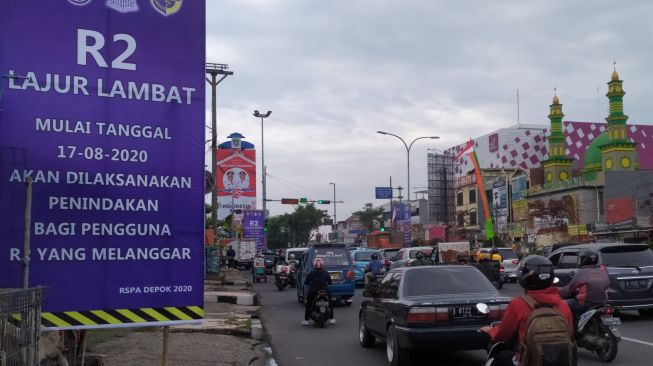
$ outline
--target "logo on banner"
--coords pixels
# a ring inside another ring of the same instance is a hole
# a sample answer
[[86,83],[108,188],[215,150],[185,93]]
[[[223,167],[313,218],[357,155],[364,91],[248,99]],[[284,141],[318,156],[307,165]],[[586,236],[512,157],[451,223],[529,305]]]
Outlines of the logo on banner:
[[163,15],[166,16],[172,15],[178,12],[181,8],[182,4],[182,0],[151,0],[152,6],[159,12]]
[[134,12],[139,11],[137,0],[106,0],[106,6],[121,13]]
[[82,6],[87,5],[92,1],[90,0],[68,0],[68,2],[74,5]]

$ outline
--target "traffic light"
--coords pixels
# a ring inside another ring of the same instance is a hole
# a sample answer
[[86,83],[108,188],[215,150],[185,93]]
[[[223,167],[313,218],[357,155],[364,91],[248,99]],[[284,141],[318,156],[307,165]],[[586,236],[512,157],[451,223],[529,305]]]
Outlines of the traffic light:
[[382,232],[385,232],[385,228],[383,227],[382,226],[379,230]]
[[302,203],[307,203],[308,201],[308,199],[306,198],[299,198],[299,202]]
[[268,220],[266,219],[264,223],[264,232],[268,232],[269,228],[268,224]]
[[332,202],[329,200],[318,200],[317,203],[320,204],[329,204]]

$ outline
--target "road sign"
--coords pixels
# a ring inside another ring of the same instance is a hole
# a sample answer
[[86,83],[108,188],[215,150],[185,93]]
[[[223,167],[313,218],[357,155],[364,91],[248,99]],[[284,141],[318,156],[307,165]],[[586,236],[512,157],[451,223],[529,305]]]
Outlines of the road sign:
[[297,204],[299,203],[299,199],[293,198],[282,198],[281,201],[282,204]]
[[353,230],[349,230],[349,233],[352,234],[358,234],[363,235],[367,234],[367,230],[363,229],[362,230],[354,229]]
[[392,199],[393,194],[392,189],[392,187],[375,187],[376,199]]

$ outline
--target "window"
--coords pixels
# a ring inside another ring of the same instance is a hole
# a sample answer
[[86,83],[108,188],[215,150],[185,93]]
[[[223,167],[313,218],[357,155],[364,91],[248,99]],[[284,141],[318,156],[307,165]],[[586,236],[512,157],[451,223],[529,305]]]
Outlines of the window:
[[549,258],[549,259],[555,267],[556,266],[557,266],[561,256],[561,253],[557,253]]
[[346,266],[350,265],[350,259],[348,251],[345,247],[337,247],[333,248],[329,247],[322,248],[314,248],[314,256],[313,258],[317,257],[322,258],[325,267],[334,266]]
[[476,190],[474,189],[470,189],[468,193],[468,198],[469,198],[468,202],[471,204],[476,203]]
[[457,217],[457,223],[459,227],[463,227],[465,226],[464,224],[465,214],[463,213],[459,213]]
[[477,212],[470,212],[470,216],[469,220],[470,226],[473,226],[478,224],[477,219]]
[[402,276],[400,272],[395,272],[389,282],[384,297],[387,298],[394,299],[398,299],[399,286],[400,286]]
[[496,290],[489,280],[476,268],[469,266],[458,267],[442,265],[442,266],[419,267],[419,270],[415,270],[407,271],[404,287],[404,293],[405,297],[435,296],[453,294],[497,294]]
[[463,192],[457,192],[457,205],[460,206],[464,205],[464,196]]
[[400,260],[403,259],[404,251],[402,250],[400,250],[396,255],[394,259],[396,260]]
[[579,255],[578,251],[565,251],[562,256],[559,263],[558,268],[565,268],[569,269],[578,267],[577,266],[578,260],[578,255]]

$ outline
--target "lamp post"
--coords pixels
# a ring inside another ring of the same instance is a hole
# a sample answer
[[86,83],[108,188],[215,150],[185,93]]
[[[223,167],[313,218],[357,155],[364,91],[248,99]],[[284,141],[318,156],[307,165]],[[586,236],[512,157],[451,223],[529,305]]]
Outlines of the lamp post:
[[336,243],[339,243],[339,238],[337,230],[337,224],[336,205],[336,183],[331,182],[328,184],[333,185],[333,198],[334,212],[333,219],[334,223],[333,228],[336,234]]
[[[269,117],[271,114],[271,110],[264,114],[260,114],[258,110],[255,110],[253,114],[256,118],[261,118],[261,157],[262,163],[261,161],[262,169],[262,201],[263,215],[264,221],[267,217],[266,206],[266,200],[267,202],[266,193],[266,168],[264,158],[264,132],[263,134],[264,128],[264,119]],[[264,237],[264,245],[267,246],[267,239],[268,238]]]
[[410,199],[411,201],[410,192],[410,150],[415,142],[421,139],[439,139],[439,136],[424,136],[416,138],[408,145],[402,138],[397,135],[390,133],[382,131],[377,131],[377,133],[384,135],[388,135],[393,136],[399,139],[404,145],[406,149],[407,153],[407,186],[408,192],[407,196],[410,208]]

